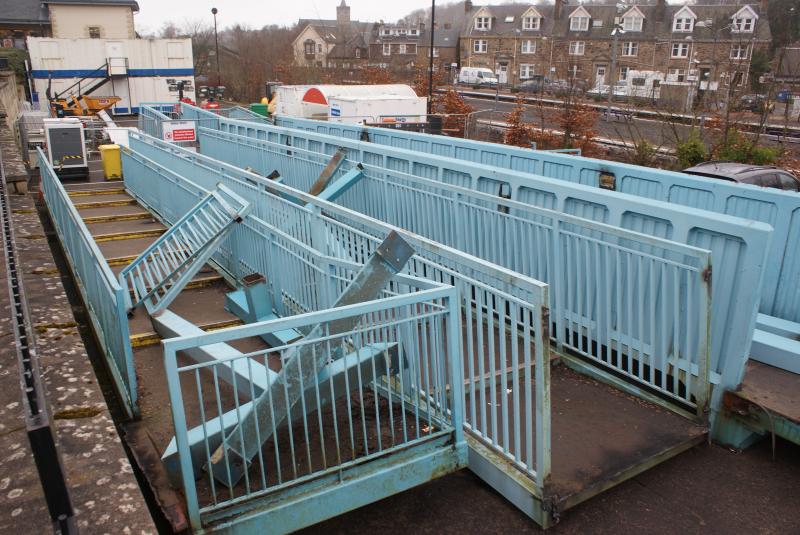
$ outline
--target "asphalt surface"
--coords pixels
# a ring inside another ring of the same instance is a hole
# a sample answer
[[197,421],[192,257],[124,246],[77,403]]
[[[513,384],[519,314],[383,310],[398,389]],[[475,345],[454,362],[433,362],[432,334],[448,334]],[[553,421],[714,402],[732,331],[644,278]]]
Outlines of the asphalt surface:
[[[634,118],[630,121],[615,119],[607,122],[599,116],[595,126],[596,135],[599,137],[628,142],[635,142],[641,139],[646,139],[652,146],[668,149],[673,149],[675,145],[676,134],[681,139],[687,138],[692,127],[681,124],[671,124],[667,122],[652,119]],[[482,98],[465,97],[465,101],[476,110],[488,110],[475,115],[478,120],[506,121],[505,116],[514,109],[517,103],[506,101],[497,101]],[[525,105],[526,109],[523,115],[523,121],[538,126],[558,130],[557,118],[559,110],[555,108],[535,105]],[[765,139],[766,144],[773,142]]]
[[[546,533],[553,535],[572,534],[726,534],[800,534],[800,447],[778,440],[774,462],[769,440],[765,440],[745,452],[735,452],[716,445],[699,446],[564,513],[560,523]],[[435,481],[307,529],[303,534],[454,534],[519,534],[544,532],[525,515],[467,470],[463,470]]]

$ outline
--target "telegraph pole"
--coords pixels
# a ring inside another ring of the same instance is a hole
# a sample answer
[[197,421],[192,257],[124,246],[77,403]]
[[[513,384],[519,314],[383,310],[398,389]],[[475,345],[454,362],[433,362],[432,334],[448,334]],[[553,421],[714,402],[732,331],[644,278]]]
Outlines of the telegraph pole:
[[435,22],[435,0],[432,0],[430,27],[430,38],[429,61],[428,98],[427,113],[432,115],[433,93],[433,80],[434,58],[434,44]]

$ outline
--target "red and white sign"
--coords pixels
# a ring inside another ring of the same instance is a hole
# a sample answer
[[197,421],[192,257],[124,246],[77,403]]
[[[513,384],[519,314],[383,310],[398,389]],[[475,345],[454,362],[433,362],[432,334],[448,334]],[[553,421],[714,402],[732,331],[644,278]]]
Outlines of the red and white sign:
[[191,141],[196,141],[196,130],[194,121],[170,121],[163,123],[163,139],[170,142]]

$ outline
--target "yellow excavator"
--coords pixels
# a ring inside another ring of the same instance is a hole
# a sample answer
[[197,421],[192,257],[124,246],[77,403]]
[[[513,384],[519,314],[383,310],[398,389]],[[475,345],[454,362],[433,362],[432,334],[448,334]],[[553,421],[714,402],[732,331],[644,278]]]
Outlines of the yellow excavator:
[[[52,117],[87,116],[94,115],[98,112],[109,108],[122,99],[116,96],[89,96],[112,78],[108,73],[108,65],[104,64],[59,93],[52,95],[52,76],[49,80],[46,94],[51,110]],[[89,79],[97,80],[83,91],[80,85]],[[77,86],[77,94],[71,93]]]

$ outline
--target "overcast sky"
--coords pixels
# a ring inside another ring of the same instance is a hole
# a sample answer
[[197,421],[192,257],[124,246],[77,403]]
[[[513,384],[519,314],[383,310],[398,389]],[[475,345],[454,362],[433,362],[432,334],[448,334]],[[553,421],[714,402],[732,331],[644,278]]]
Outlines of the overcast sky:
[[[186,20],[205,19],[212,22],[211,8],[216,6],[219,11],[217,17],[219,27],[224,28],[238,23],[256,28],[271,24],[284,25],[294,24],[299,18],[315,18],[334,19],[337,6],[341,0],[194,0],[138,0],[140,11],[135,18],[135,25],[141,34],[154,33],[167,21],[173,21],[179,26]],[[364,21],[395,21],[416,9],[430,7],[430,0],[347,0],[347,4],[351,7],[351,19]],[[490,0],[477,2],[481,4],[497,4],[503,2]],[[439,0],[438,5],[449,3]]]

